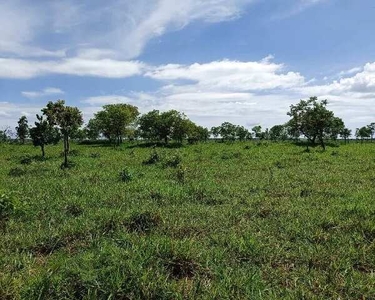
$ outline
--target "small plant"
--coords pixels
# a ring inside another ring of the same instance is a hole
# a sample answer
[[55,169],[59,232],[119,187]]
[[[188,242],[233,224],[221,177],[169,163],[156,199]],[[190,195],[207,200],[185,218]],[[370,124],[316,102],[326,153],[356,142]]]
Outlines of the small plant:
[[11,198],[6,194],[1,194],[0,197],[0,221],[8,219],[10,215],[14,212],[15,208],[14,204]]
[[127,169],[122,170],[119,175],[120,175],[120,179],[124,182],[129,182],[133,180],[134,176],[132,172],[126,168]]
[[176,175],[176,179],[179,183],[184,184],[186,181],[186,177],[187,169],[184,167],[180,165],[177,170]]
[[73,162],[69,161],[65,164],[66,163],[62,163],[60,166],[60,169],[64,170],[65,169],[70,169],[76,166],[77,165]]
[[130,231],[144,233],[150,232],[153,228],[157,227],[161,222],[161,219],[159,215],[151,212],[146,212],[142,213],[137,213],[133,214],[127,222],[127,227]]
[[181,163],[182,159],[181,159],[180,155],[176,154],[174,155],[173,155],[165,161],[164,166],[166,167],[177,168],[177,166]]
[[28,165],[32,163],[32,158],[30,156],[26,156],[22,158],[21,157],[20,163],[24,165]]
[[67,214],[73,216],[73,217],[77,217],[81,215],[83,212],[83,210],[81,206],[77,204],[68,204],[65,208]]
[[100,153],[92,153],[88,156],[91,158],[95,158],[93,159],[100,158],[101,157]]
[[310,196],[312,192],[310,191],[312,190],[303,189],[302,191],[301,189],[300,196],[301,198],[305,198]]
[[23,169],[16,167],[17,168],[12,168],[9,172],[9,176],[16,177],[20,177],[26,174],[26,173]]
[[170,279],[178,280],[186,278],[192,278],[201,273],[201,266],[196,262],[192,259],[183,254],[178,253],[174,253],[174,251],[170,251],[172,252],[166,254],[164,258],[164,265],[169,274]]
[[247,145],[243,148],[246,150],[247,150],[251,149],[250,145]]
[[153,150],[150,155],[148,159],[144,161],[143,162],[144,165],[149,165],[158,163],[160,160],[160,156],[156,150]]

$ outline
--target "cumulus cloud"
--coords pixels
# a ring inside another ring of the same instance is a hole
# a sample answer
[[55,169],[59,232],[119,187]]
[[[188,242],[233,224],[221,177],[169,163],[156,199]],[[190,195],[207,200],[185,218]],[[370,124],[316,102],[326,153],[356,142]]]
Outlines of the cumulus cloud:
[[283,72],[285,68],[283,64],[272,63],[269,57],[258,62],[245,62],[225,60],[223,61],[216,61],[204,64],[193,64],[188,66],[171,64],[159,67],[146,73],[146,76],[156,79],[164,81],[189,80],[194,82],[194,88],[205,90],[248,91],[273,89],[278,88],[287,88],[301,86],[305,83],[304,77],[295,72]]

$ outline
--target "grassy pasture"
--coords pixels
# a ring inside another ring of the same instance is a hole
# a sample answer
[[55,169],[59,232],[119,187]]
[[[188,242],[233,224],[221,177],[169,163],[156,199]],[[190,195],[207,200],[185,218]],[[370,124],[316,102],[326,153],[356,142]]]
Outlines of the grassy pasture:
[[375,144],[351,144],[328,148],[324,153],[317,148],[305,153],[305,148],[287,143],[258,143],[252,142],[228,144],[213,142],[176,148],[148,148],[126,143],[117,149],[100,145],[73,145],[70,160],[75,164],[71,169],[60,170],[62,145],[46,147],[46,160],[39,159],[40,150],[29,145],[0,145],[0,299],[329,299],[375,299]]

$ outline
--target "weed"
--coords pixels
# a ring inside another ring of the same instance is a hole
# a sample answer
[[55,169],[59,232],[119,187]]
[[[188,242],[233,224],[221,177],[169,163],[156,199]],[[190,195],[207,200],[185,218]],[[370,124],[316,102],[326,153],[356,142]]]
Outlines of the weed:
[[156,150],[153,150],[150,155],[148,159],[144,160],[143,163],[145,165],[150,165],[158,163],[160,160],[160,156]]
[[134,179],[134,175],[130,170],[126,168],[127,169],[122,170],[119,175],[121,180],[121,181],[125,182],[129,182],[133,180]]
[[168,157],[166,161],[164,163],[164,167],[166,167],[177,168],[181,162],[182,160],[180,155],[176,154],[175,154],[170,157]]
[[15,168],[10,169],[9,174],[9,176],[14,177],[20,177],[26,174],[26,171],[23,169],[17,167]]
[[157,227],[161,222],[161,217],[157,214],[149,212],[144,212],[142,213],[134,213],[129,219],[126,223],[127,228],[131,231],[133,232],[146,233],[150,232],[153,228]]

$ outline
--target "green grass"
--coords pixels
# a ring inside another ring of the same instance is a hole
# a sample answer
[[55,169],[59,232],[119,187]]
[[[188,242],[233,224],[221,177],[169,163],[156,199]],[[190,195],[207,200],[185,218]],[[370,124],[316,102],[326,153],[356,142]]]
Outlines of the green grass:
[[118,149],[95,145],[72,145],[74,152],[70,159],[75,165],[68,169],[61,169],[61,146],[46,147],[46,161],[38,159],[40,149],[27,145],[0,145],[0,299],[328,299],[375,299],[375,144],[352,144],[329,148],[324,153],[317,148],[306,154],[303,147],[286,143],[208,143],[173,149],[161,148],[154,149],[124,145]]

